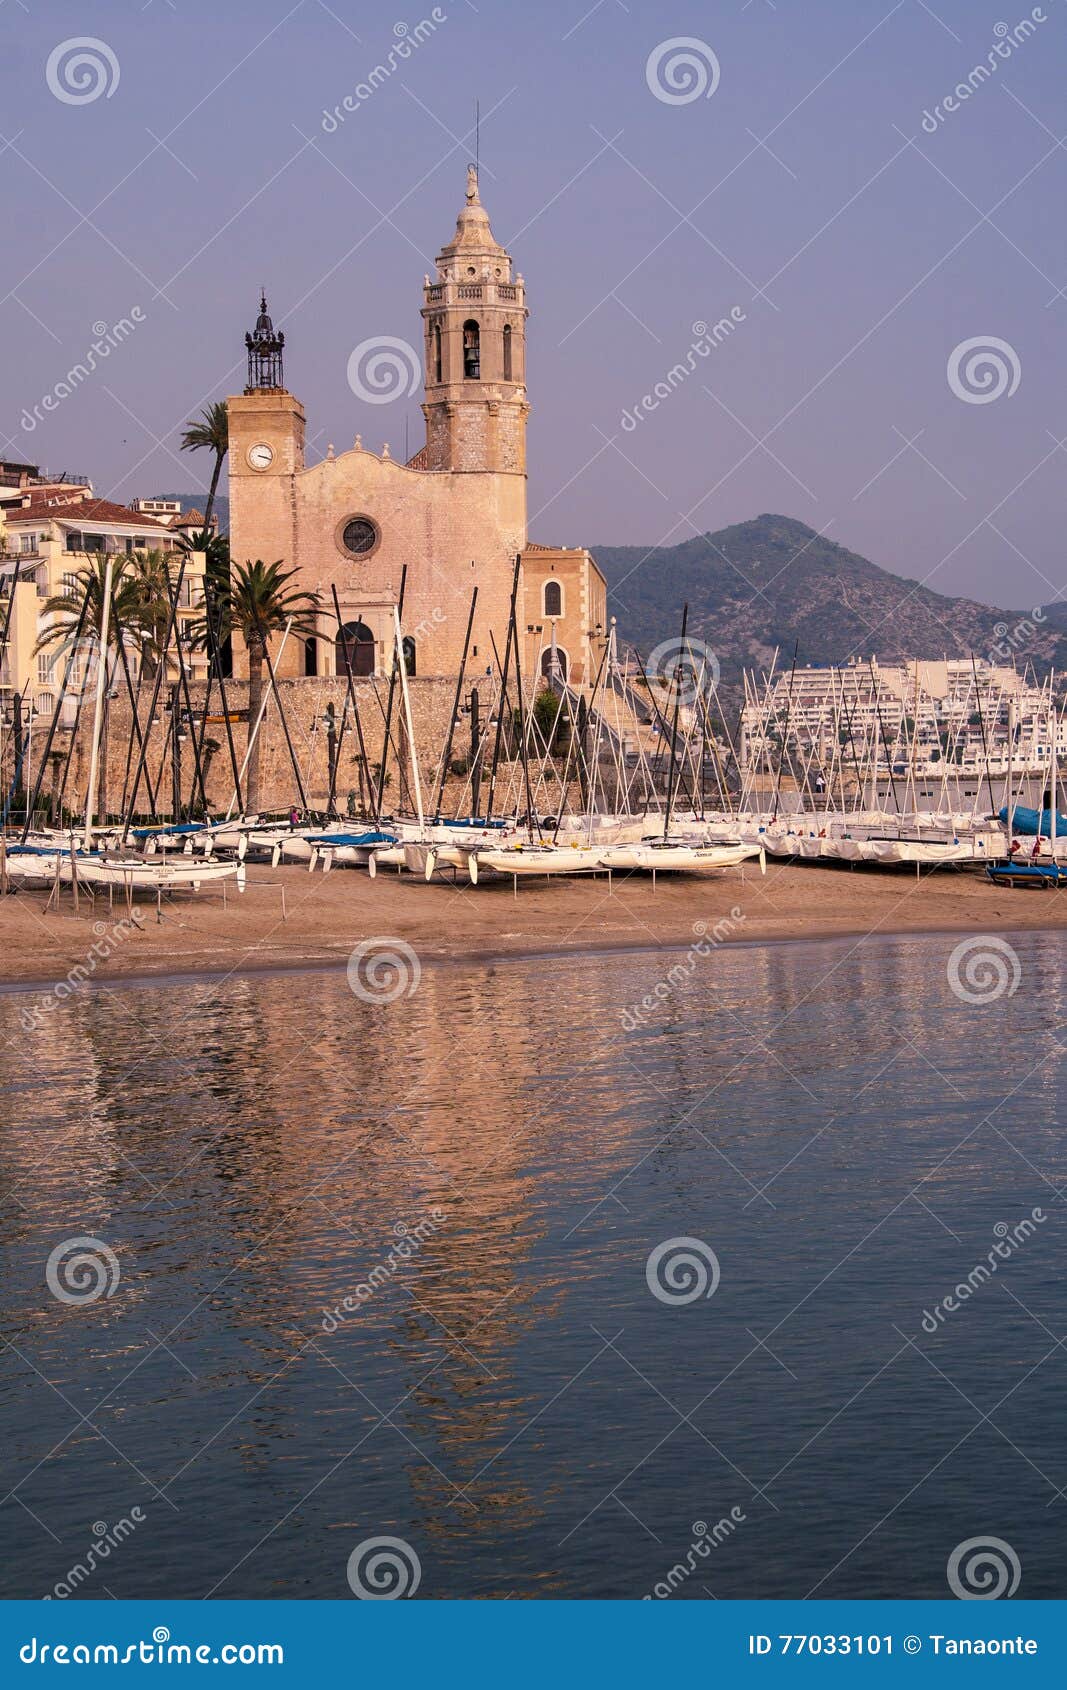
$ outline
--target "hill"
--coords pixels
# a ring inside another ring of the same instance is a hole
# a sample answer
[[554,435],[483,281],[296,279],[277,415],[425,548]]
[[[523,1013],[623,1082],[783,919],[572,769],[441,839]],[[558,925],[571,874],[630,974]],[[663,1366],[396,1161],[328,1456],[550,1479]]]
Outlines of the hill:
[[947,597],[883,569],[791,518],[769,514],[668,548],[594,546],[590,548],[607,579],[612,610],[618,620],[620,643],[634,644],[643,654],[679,633],[682,603],[690,603],[689,634],[712,648],[720,662],[725,683],[737,683],[743,668],[766,669],[779,647],[779,666],[791,664],[796,644],[798,664],[840,664],[855,656],[938,658],[946,654],[996,657],[997,646],[1013,649],[1017,665],[1032,663],[1040,674],[1067,659],[1067,604],[1050,605],[1032,633],[1021,612],[1001,610],[967,599]]

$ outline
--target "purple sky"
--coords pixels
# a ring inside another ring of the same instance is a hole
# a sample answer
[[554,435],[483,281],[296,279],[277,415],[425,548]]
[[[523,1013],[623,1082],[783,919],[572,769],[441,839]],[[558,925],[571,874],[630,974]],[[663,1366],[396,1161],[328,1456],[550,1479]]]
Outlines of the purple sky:
[[[322,113],[337,106],[433,8],[383,9],[331,0],[5,1],[1,128],[7,234],[3,305],[2,455],[90,472],[100,492],[123,498],[204,485],[209,465],[176,453],[179,428],[204,403],[243,385],[243,340],[262,280],[287,339],[287,382],[307,408],[312,458],[352,444],[422,442],[418,395],[375,406],[354,397],[345,372],[354,346],[380,334],[420,344],[420,286],[461,205],[475,98],[482,100],[482,196],[528,287],[531,536],[549,543],[669,543],[767,511],[790,513],[898,573],[1013,607],[1049,603],[1062,590],[1067,421],[1065,253],[1067,12],[1062,0],[1044,0],[1038,25],[943,123],[922,119],[1031,11],[1019,0],[729,0],[718,6],[627,0],[552,0],[528,7],[496,0],[444,0],[424,41],[330,134]],[[77,105],[56,97],[45,74],[52,49],[79,35],[105,41],[119,67],[112,93]],[[657,46],[677,36],[704,42],[720,68],[714,94],[669,104],[651,91],[645,69]],[[955,347],[993,336],[1009,389],[985,404],[958,398],[946,370]],[[691,351],[694,323],[722,318],[734,306],[745,318],[656,410],[629,429],[621,421]],[[137,308],[145,319],[82,386],[47,415],[40,402],[107,324]]]

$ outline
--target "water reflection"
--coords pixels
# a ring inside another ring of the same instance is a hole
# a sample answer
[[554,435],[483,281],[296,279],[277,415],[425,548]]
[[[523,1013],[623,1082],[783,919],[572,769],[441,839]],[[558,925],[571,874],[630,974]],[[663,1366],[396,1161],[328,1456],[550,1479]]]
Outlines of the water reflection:
[[[4,1486],[40,1520],[4,1576],[4,1594],[39,1594],[59,1577],[89,1524],[140,1498],[150,1514],[132,1554],[108,1566],[116,1595],[345,1595],[344,1562],[358,1536],[392,1532],[420,1545],[426,1595],[640,1595],[688,1536],[697,1506],[743,1502],[750,1521],[717,1577],[716,1595],[803,1594],[874,1522],[856,1480],[886,1415],[885,1397],[863,1395],[828,1446],[819,1429],[901,1343],[894,1334],[1009,1203],[1054,1202],[1055,1111],[1062,1085],[1063,965],[1054,940],[1020,939],[1024,989],[998,1006],[963,1007],[946,983],[947,940],[720,950],[659,991],[668,963],[654,954],[425,971],[415,996],[377,1008],[354,998],[342,976],[314,974],[82,994],[26,1032],[14,997],[0,1001],[2,1235],[5,1255]],[[712,1239],[724,1267],[721,1291],[697,1316],[656,1305],[643,1276],[652,1243],[691,1234]],[[116,1296],[82,1308],[61,1304],[44,1287],[44,1261],[60,1239],[101,1237],[122,1265]],[[1019,1311],[991,1298],[969,1326],[946,1335],[954,1376],[982,1366],[995,1330],[1020,1367],[1032,1334]],[[825,1594],[941,1594],[935,1551],[881,1576],[848,1557]],[[920,1361],[907,1389],[887,1370],[905,1424],[940,1414]],[[999,1445],[986,1477],[1009,1509],[1018,1481]],[[885,1456],[900,1494],[919,1477],[911,1444]],[[813,1449],[778,1481],[777,1516],[759,1489],[810,1440]],[[830,1516],[810,1531],[811,1495],[832,1499]],[[1032,1523],[1031,1590],[1047,1549]],[[398,1228],[419,1245],[395,1262]],[[767,1354],[751,1339],[782,1328]],[[993,1131],[985,1118],[1015,1088]]]

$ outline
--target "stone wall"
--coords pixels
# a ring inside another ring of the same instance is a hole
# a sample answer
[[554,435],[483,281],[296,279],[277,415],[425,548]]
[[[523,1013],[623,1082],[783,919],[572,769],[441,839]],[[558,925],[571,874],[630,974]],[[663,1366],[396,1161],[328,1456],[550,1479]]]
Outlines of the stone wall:
[[[279,693],[310,810],[325,810],[329,786],[328,736],[323,719],[331,702],[339,725],[347,694],[346,682],[332,677],[279,681]],[[425,804],[428,810],[435,776],[444,745],[455,691],[455,680],[416,679],[409,682],[413,724]],[[260,733],[261,811],[280,811],[300,802],[279,710],[271,697]],[[129,700],[112,699],[109,713],[106,800],[111,815],[121,813],[131,728]],[[206,786],[214,814],[226,814],[234,788],[225,721],[208,719],[205,740]],[[368,758],[375,779],[384,741],[384,713],[388,705],[388,681],[354,682]],[[158,708],[147,763],[161,812],[171,814],[170,711],[162,708]],[[392,741],[404,750],[405,776],[399,780],[395,751],[389,755],[385,808],[415,810],[399,685],[393,708]],[[80,726],[65,795],[67,808],[83,812],[91,752],[91,712],[87,708]],[[360,792],[358,740],[350,720],[339,746],[336,803],[343,815],[349,791]],[[230,722],[239,766],[243,760],[247,741],[247,682],[226,682],[228,711],[242,719]],[[193,736],[187,733],[180,755],[183,801],[188,805],[194,782]],[[470,716],[462,715],[454,734],[452,760],[471,757]],[[446,812],[462,804],[466,779],[453,777],[447,786]],[[195,715],[202,709],[204,685],[190,688]],[[212,692],[209,717],[222,714],[217,687]],[[483,724],[493,696],[485,687],[480,699]],[[492,744],[490,737],[484,759],[483,804]],[[143,726],[150,702],[147,688],[141,698],[140,717]],[[137,810],[147,813],[149,800],[142,782]],[[59,735],[55,751],[65,753],[70,737]],[[509,790],[506,775],[500,782],[501,797]],[[44,804],[52,782],[44,781]],[[44,744],[33,747],[34,758]]]

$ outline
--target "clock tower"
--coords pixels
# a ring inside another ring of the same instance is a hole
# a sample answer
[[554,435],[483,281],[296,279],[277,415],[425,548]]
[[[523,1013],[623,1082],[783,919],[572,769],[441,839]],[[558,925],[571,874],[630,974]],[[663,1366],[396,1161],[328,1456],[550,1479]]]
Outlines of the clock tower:
[[260,310],[254,330],[245,336],[248,365],[247,383],[242,396],[229,398],[229,477],[291,475],[304,468],[305,413],[299,401],[285,388],[283,366],[284,334],[276,331],[267,310],[265,295],[261,295]]

